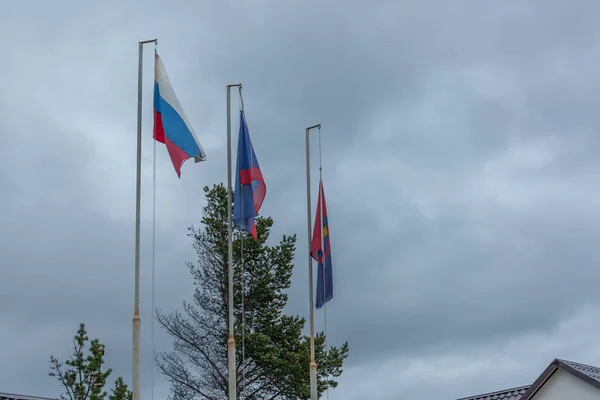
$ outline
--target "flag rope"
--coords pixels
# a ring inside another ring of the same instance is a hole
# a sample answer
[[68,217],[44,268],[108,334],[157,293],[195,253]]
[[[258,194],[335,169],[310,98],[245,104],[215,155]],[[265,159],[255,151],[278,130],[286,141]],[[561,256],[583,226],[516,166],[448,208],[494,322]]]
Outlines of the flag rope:
[[[151,307],[152,318],[151,323],[151,347],[152,351],[151,364],[151,400],[154,400],[154,394],[155,384],[154,380],[155,370],[154,360],[155,350],[155,315],[154,311],[155,307],[155,255],[156,233],[156,225],[155,221],[156,211],[156,140],[153,140],[153,176],[152,199],[152,255],[151,266],[152,270]],[[155,41],[154,52],[157,56],[157,41]]]
[[[245,238],[243,235],[241,238],[241,293],[242,311],[241,309],[242,317],[242,361],[241,365],[242,373],[242,392],[244,392],[246,388],[246,378],[245,371],[246,373],[245,358],[245,331],[246,327],[245,320],[245,274],[244,265],[245,267],[244,258],[244,244]],[[240,110],[242,111],[244,110],[244,106],[242,94],[242,87],[240,84],[239,88]],[[242,204],[241,209],[243,209],[243,195],[242,198]],[[242,188],[236,188],[236,190],[240,190]],[[243,122],[240,120],[240,124]]]
[[245,284],[244,261],[244,244],[245,238],[243,235],[241,238],[241,276],[242,306],[242,361],[241,365],[242,371],[242,393],[244,393],[246,386],[246,378],[245,374],[246,370],[245,361]]
[[153,171],[152,216],[152,274],[151,304],[152,309],[151,334],[151,345],[152,351],[151,364],[152,362],[151,371],[151,400],[154,400],[154,381],[155,367],[154,363],[155,345],[155,334],[154,330],[155,326],[155,317],[154,313],[155,305],[155,245],[156,241],[155,238],[156,226],[155,222],[156,208],[156,140],[153,140]]
[[[321,199],[321,210],[320,210],[321,219],[320,223],[321,227],[322,257],[321,258],[322,262],[323,274],[323,299],[325,300],[326,296],[325,282],[326,282],[325,254],[325,250],[323,232],[323,219],[324,217],[322,208],[323,204],[322,203],[323,199]],[[319,126],[318,136],[319,146],[319,175],[320,179],[319,186],[319,198],[321,197],[322,173],[322,156],[321,133],[321,126]],[[326,300],[323,305],[324,309],[324,315],[325,353],[325,357],[327,358],[329,351],[328,343],[327,320],[327,302]],[[327,399],[329,400],[329,387],[327,387],[326,392]]]

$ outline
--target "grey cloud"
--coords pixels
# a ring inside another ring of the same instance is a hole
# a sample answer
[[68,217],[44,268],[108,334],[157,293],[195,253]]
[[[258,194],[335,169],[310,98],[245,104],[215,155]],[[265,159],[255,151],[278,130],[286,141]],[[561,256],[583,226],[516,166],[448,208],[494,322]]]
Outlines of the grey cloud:
[[[6,328],[0,335],[0,348],[14,365],[0,380],[0,390],[53,396],[59,387],[44,375],[50,352],[66,355],[77,322],[84,321],[107,344],[109,363],[129,381],[133,284],[133,234],[137,41],[154,37],[178,95],[210,157],[206,163],[184,165],[182,179],[177,180],[163,148],[157,153],[157,305],[171,310],[193,294],[185,262],[195,258],[184,229],[199,222],[203,186],[225,181],[225,84],[243,82],[249,128],[269,189],[262,212],[275,217],[274,235],[298,233],[298,251],[288,311],[307,316],[304,127],[323,123],[324,177],[330,216],[337,296],[328,307],[328,331],[332,345],[349,339],[351,347],[346,376],[330,398],[349,398],[358,393],[363,366],[378,371],[370,398],[395,398],[400,390],[409,398],[451,398],[528,382],[554,355],[536,346],[518,345],[507,353],[524,364],[515,370],[502,351],[532,335],[548,336],[554,352],[585,338],[585,331],[552,336],[571,316],[587,306],[597,309],[597,187],[598,118],[593,105],[598,103],[596,2],[532,2],[515,4],[469,1],[450,3],[384,1],[366,4],[257,2],[252,4],[175,2],[168,6],[152,1],[143,9],[122,4],[91,5],[65,1],[31,7],[3,2],[0,22],[5,60],[0,67],[0,187],[0,245],[3,269],[0,308]],[[142,292],[144,395],[150,394],[150,267],[152,171],[151,114],[152,45],[145,50]],[[169,349],[170,340],[156,330],[156,349]],[[237,138],[237,96],[233,95],[233,138]],[[440,367],[445,359],[459,360],[465,368]],[[313,139],[313,184],[316,180],[317,136]],[[166,394],[165,382],[157,376],[157,393]],[[577,323],[592,329],[590,313]],[[497,362],[503,365],[499,372],[484,366]],[[323,314],[317,313],[317,326],[323,328]],[[378,370],[389,362],[395,370]],[[567,351],[579,358],[577,346]]]

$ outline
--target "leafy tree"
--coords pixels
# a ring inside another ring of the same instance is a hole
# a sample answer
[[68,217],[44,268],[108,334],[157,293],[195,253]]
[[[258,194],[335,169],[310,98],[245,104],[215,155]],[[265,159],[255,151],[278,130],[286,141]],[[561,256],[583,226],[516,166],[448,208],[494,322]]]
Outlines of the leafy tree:
[[97,338],[90,341],[89,353],[86,357],[84,353],[86,344],[89,340],[85,326],[82,322],[73,340],[73,355],[67,360],[61,363],[53,354],[50,358],[50,367],[49,376],[56,377],[63,387],[65,392],[59,397],[63,400],[131,400],[132,395],[122,378],[118,376],[109,395],[104,389],[108,378],[112,372],[112,369],[101,370],[104,363],[104,347]]
[[[284,292],[291,284],[296,236],[283,236],[279,244],[272,246],[266,245],[273,223],[272,218],[257,217],[258,242],[244,232],[234,230],[234,282],[237,382],[238,398],[251,400],[268,399],[292,400],[309,398],[309,338],[303,335],[304,318],[282,314],[289,297]],[[173,398],[177,400],[220,400],[228,398],[227,346],[228,335],[227,190],[222,184],[204,188],[207,203],[203,210],[202,229],[189,228],[199,262],[187,264],[194,280],[195,288],[193,302],[183,302],[183,310],[170,313],[156,312],[158,323],[174,338],[173,351],[157,354],[156,363],[160,372],[170,381]],[[336,387],[348,349],[347,342],[338,348],[325,349],[325,334],[319,333],[315,339],[315,352],[318,365],[318,390],[320,394],[330,387]]]

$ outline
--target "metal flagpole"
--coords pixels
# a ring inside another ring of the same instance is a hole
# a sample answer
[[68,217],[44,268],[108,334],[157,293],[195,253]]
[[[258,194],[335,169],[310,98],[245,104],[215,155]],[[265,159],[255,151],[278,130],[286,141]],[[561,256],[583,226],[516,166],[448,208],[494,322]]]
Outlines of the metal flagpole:
[[135,284],[133,326],[133,359],[132,388],[133,400],[140,400],[140,326],[139,303],[140,263],[140,221],[141,185],[141,158],[142,136],[142,93],[143,59],[143,45],[150,43],[157,43],[157,39],[138,42],[139,48],[138,81],[138,96],[137,119],[137,161],[136,165],[137,169],[136,174],[136,215],[135,238]]
[[231,116],[230,91],[232,87],[241,87],[241,83],[239,84],[227,85],[227,151],[228,195],[228,254],[228,311],[229,319],[228,323],[229,327],[228,352],[229,391],[229,400],[237,400],[236,355],[236,348],[234,330],[234,303],[233,256],[233,244],[232,195],[231,140]]
[[311,231],[312,224],[311,219],[311,209],[310,166],[310,138],[309,133],[311,129],[320,128],[322,124],[319,124],[306,128],[306,166],[307,188],[307,215],[308,237],[308,261],[309,281],[310,331],[310,355],[311,359],[310,364],[310,388],[311,400],[318,400],[317,381],[317,367],[315,357],[314,332],[314,320],[313,279],[313,269],[312,258],[310,255],[310,251],[312,238]]

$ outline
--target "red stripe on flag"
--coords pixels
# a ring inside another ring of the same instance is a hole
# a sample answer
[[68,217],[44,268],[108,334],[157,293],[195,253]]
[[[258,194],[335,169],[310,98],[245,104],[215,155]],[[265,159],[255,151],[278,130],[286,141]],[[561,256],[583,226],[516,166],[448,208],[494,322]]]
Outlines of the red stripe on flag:
[[250,232],[249,232],[254,239],[257,240],[257,231],[256,224],[253,220],[253,222],[250,228]]
[[261,169],[254,167],[248,169],[240,171],[240,184],[245,185],[250,185],[257,180],[259,183],[258,187],[256,187],[253,193],[253,199],[255,211],[257,214],[261,207],[263,202],[266,195],[266,185],[262,174]]
[[245,185],[251,184],[251,182],[257,180],[265,182],[264,181],[263,176],[261,170],[258,168],[253,167],[248,169],[240,171],[240,184]]
[[165,143],[171,159],[174,167],[179,178],[180,177],[181,171],[181,167],[186,160],[191,157],[175,144],[166,137]]
[[154,110],[154,131],[153,133],[154,139],[158,141],[158,142],[165,143],[165,135],[164,128],[162,120],[162,115]]
[[[316,214],[314,226],[312,239],[310,249],[310,255],[315,261],[320,262],[322,257],[319,257],[319,252],[323,252],[322,246],[322,242],[321,211],[321,203],[323,200],[323,196],[322,183],[320,183]],[[324,208],[324,214],[326,211]]]

